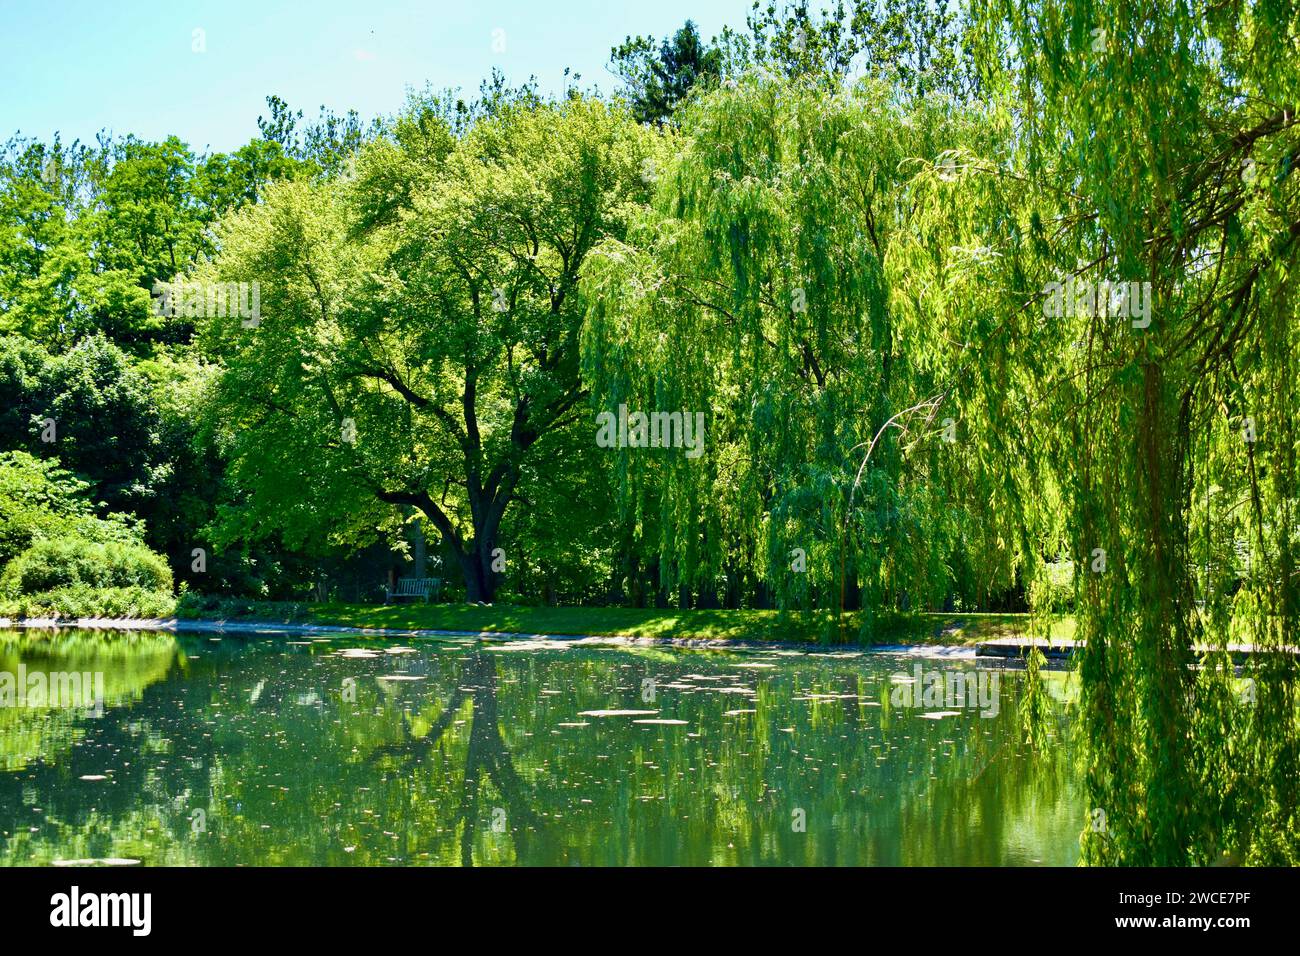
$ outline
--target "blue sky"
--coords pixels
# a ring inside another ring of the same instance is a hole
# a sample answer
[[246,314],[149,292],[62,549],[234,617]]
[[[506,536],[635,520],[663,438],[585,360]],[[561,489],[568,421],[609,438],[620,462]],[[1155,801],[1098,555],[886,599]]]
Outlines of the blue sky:
[[[265,97],[275,92],[310,118],[322,103],[340,113],[354,107],[364,118],[395,112],[403,103],[407,87],[461,88],[472,93],[495,66],[514,84],[536,74],[544,91],[561,90],[566,65],[582,75],[582,85],[611,90],[617,83],[606,69],[609,48],[631,33],[661,37],[693,18],[707,39],[727,24],[742,27],[751,0],[659,0],[629,3],[618,0],[510,0],[503,2],[384,0],[326,0],[278,3],[273,0],[172,0],[0,0],[0,142],[17,132],[45,140],[59,130],[65,142],[90,141],[101,128],[154,140],[175,133],[198,151],[235,149],[257,134],[256,116],[266,114]],[[195,52],[195,30],[202,30],[203,52]]]

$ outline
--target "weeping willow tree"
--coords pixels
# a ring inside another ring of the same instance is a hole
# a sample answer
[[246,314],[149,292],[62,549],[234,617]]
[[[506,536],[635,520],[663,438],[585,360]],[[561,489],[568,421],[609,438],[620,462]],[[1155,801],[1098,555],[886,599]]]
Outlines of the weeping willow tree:
[[[895,289],[928,251],[908,237],[914,179],[952,176],[958,144],[989,149],[996,140],[997,120],[939,99],[907,100],[872,82],[848,93],[809,78],[781,79],[755,74],[734,81],[684,112],[675,160],[659,173],[658,203],[625,241],[609,241],[597,252],[585,291],[592,307],[584,331],[585,374],[611,413],[619,409],[703,411],[707,446],[701,457],[627,448],[619,462],[638,542],[655,551],[670,582],[704,591],[739,579],[774,596],[782,606],[837,606],[844,591],[871,609],[903,600],[943,599],[955,550],[978,561],[986,585],[1006,584],[1014,572],[1017,549],[1008,540],[958,546],[965,533],[981,534],[936,466],[973,452],[956,439],[957,421],[905,414],[908,404],[942,390],[950,345],[942,335],[903,336],[900,328],[923,321],[924,306],[901,300]],[[860,469],[869,448],[872,468]]]
[[[586,373],[605,406],[706,409],[710,431],[702,459],[626,449],[619,465],[641,528],[681,579],[699,585],[737,560],[789,602],[818,599],[828,607],[848,576],[862,581],[864,604],[885,608],[952,578],[962,564],[1002,586],[1020,576],[1041,611],[1052,611],[1053,577],[1066,568],[1082,651],[1080,732],[1090,810],[1081,837],[1086,862],[1123,864],[1294,863],[1300,856],[1300,758],[1293,644],[1297,605],[1294,267],[1299,246],[1296,20],[1288,4],[1169,5],[1008,0],[981,12],[972,42],[982,70],[980,101],[959,106],[875,86],[748,77],[699,101],[684,114],[678,159],[663,175],[653,213],[596,256],[584,346]],[[1255,650],[1239,672],[1228,650],[1237,641]],[[791,567],[794,548],[807,549],[807,574]],[[839,573],[839,529],[848,530],[844,573]]]
[[[1082,730],[1091,813],[1083,838],[1085,860],[1101,863],[1177,865],[1213,862],[1294,863],[1300,854],[1295,658],[1280,651],[1295,627],[1299,582],[1296,569],[1295,268],[1300,236],[1300,195],[1292,170],[1300,148],[1295,112],[1299,82],[1295,12],[1289,4],[1137,4],[1014,0],[986,11],[981,54],[992,94],[1014,97],[1014,153],[1006,170],[975,162],[946,227],[971,236],[1000,208],[1018,208],[1017,225],[973,278],[1000,323],[983,359],[1013,362],[1016,400],[995,409],[983,427],[1004,430],[1023,455],[1047,459],[1059,486],[1073,563],[1078,636],[1087,642],[1082,661]],[[1226,646],[1236,639],[1256,648],[1241,681],[1235,679]]]

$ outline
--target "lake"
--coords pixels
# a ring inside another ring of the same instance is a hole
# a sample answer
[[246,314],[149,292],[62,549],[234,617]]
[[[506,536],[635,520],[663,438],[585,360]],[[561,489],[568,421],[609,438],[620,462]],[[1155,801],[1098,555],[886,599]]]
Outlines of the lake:
[[[391,639],[303,635],[105,634],[65,631],[34,635],[0,631],[0,700],[0,863],[14,865],[99,861],[153,865],[1073,865],[1086,815],[1068,733],[1073,677],[1048,673],[1053,738],[1036,754],[1023,745],[1017,711],[1025,674],[974,661],[874,651],[712,650],[549,641],[485,642],[472,639]],[[95,699],[54,699],[70,674],[94,675]],[[21,673],[31,693],[21,700],[13,692]]]

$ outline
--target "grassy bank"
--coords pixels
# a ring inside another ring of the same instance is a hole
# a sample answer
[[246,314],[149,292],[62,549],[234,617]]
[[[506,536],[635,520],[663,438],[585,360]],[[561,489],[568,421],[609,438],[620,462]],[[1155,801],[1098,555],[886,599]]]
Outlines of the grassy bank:
[[[331,625],[371,628],[420,629],[685,639],[839,643],[841,630],[835,615],[825,612],[782,612],[763,610],[696,610],[583,607],[480,606],[443,604],[358,605],[264,602],[206,599],[192,596],[181,602],[177,615],[188,618]],[[972,644],[995,637],[1026,634],[1028,624],[1027,614],[877,614],[868,624],[860,611],[845,615],[843,638],[849,643]],[[1054,637],[1070,637],[1073,621],[1065,620],[1052,632]]]

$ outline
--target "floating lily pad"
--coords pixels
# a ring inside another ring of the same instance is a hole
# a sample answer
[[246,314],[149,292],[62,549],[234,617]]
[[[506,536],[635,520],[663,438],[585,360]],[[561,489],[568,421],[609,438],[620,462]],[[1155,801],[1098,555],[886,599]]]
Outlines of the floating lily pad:
[[86,859],[60,860],[53,861],[52,865],[58,867],[89,866],[132,866],[140,864],[141,860],[126,858],[90,858]]

